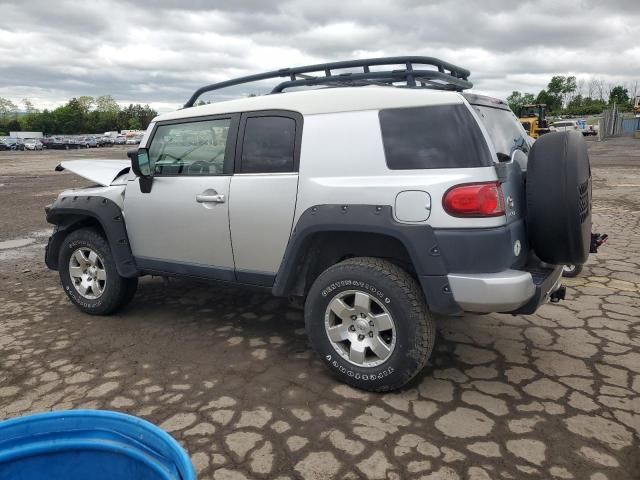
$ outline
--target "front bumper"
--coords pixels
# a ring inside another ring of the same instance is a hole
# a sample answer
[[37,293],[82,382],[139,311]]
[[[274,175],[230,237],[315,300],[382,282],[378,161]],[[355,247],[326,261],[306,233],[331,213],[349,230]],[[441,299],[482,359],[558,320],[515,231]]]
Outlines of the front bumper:
[[548,301],[549,297],[559,286],[562,273],[562,266],[551,268],[536,268],[529,271],[508,269],[498,273],[480,274],[448,274],[447,277],[454,300],[464,311],[480,313],[503,312],[528,314],[534,312],[539,306]]

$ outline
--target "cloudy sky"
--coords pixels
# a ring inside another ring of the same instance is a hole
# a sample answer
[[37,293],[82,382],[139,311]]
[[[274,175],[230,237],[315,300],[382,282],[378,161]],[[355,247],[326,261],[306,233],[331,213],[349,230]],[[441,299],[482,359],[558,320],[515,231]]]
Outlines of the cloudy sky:
[[[279,68],[326,61],[393,55],[433,55],[471,70],[474,91],[504,98],[513,90],[538,92],[554,74],[572,74],[585,81],[595,78],[632,87],[640,78],[640,0],[441,0],[301,0],[282,2],[267,0],[143,0],[129,1],[83,0],[0,0],[0,95],[17,102],[28,96],[38,108],[57,106],[73,96],[111,94],[121,103],[148,103],[160,111],[175,110],[199,86],[237,76]],[[237,95],[261,90],[263,85],[230,92]]]

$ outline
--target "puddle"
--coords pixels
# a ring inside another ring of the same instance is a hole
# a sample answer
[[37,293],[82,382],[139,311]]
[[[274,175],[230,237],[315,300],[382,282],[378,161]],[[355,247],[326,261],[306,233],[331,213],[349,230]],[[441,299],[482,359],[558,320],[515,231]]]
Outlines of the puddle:
[[51,229],[42,230],[31,232],[28,237],[0,241],[0,260],[6,260],[30,257],[41,255],[43,250],[46,245],[46,240],[43,244],[43,241],[51,235]]
[[30,245],[35,242],[35,238],[24,238],[22,239],[16,239],[4,241],[0,242],[0,250],[4,250],[12,248],[18,248]]
[[30,259],[30,260],[37,259],[43,263],[44,263],[44,254],[46,243],[33,243],[24,248],[0,250],[0,261]]

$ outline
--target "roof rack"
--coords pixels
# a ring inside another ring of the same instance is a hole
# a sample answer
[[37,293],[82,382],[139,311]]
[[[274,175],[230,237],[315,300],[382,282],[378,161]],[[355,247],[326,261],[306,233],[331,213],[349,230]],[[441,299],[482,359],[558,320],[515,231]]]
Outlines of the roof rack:
[[[304,86],[355,86],[372,85],[395,86],[409,88],[423,88],[460,91],[471,88],[473,84],[468,79],[470,71],[432,57],[412,56],[398,56],[344,61],[281,69],[264,73],[246,76],[209,85],[196,90],[184,106],[186,108],[192,107],[197,99],[204,93],[237,85],[275,78],[289,77],[289,79],[276,85],[270,93],[281,93],[288,88]],[[405,65],[405,69],[371,71],[370,67]],[[362,68],[362,72],[332,73],[332,70],[348,69],[349,68]],[[430,66],[426,70],[423,66]]]

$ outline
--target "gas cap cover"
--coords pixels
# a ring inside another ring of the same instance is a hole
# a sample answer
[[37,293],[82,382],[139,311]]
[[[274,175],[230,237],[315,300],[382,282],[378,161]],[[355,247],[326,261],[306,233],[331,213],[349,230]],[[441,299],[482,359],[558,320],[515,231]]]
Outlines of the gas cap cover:
[[424,222],[429,218],[431,210],[431,198],[428,192],[415,190],[401,191],[396,197],[394,213],[397,220],[403,222]]

